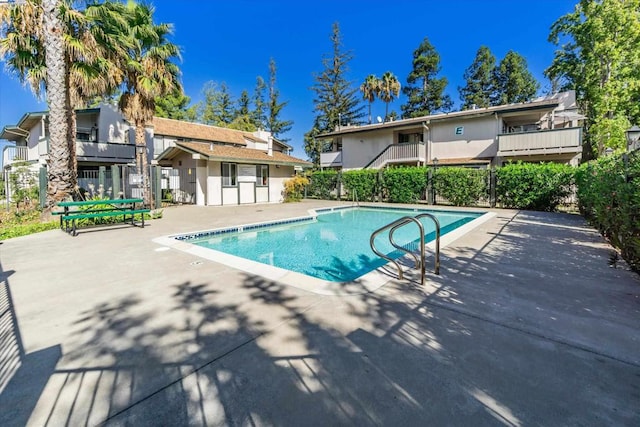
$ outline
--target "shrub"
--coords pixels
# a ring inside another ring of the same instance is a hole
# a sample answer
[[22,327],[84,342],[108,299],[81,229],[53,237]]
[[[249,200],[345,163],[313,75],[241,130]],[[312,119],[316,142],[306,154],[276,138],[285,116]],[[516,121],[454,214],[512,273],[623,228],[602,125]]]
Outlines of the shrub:
[[619,249],[623,257],[635,271],[640,271],[640,153],[635,153],[626,159],[622,156],[609,156],[581,165],[576,174],[576,181],[579,207],[581,212],[589,222],[597,228],[613,245]]
[[471,206],[476,204],[481,200],[486,199],[488,195],[488,176],[490,171],[486,169],[475,169],[459,167],[444,167],[436,170],[434,178],[434,187],[436,194],[440,195],[456,206]]
[[358,201],[374,201],[378,191],[378,170],[373,170],[365,169],[363,170],[356,170],[344,172],[342,175],[342,181],[348,194],[347,196],[350,200],[354,198],[354,191]]
[[427,184],[426,169],[423,167],[400,167],[384,169],[382,183],[383,189],[389,201],[395,203],[413,203],[422,199],[425,193]]
[[303,176],[298,175],[289,179],[284,182],[284,189],[283,194],[285,202],[293,202],[302,200],[304,188],[309,185],[309,180]]
[[510,163],[496,170],[496,196],[499,203],[506,208],[511,208],[544,211],[555,211],[560,203],[571,193],[571,186],[573,182],[575,169],[569,165],[550,163],[532,164],[519,162],[517,163]]
[[311,173],[308,180],[309,184],[307,188],[307,196],[323,199],[331,199],[332,197],[331,193],[336,190],[338,179],[338,173],[334,170],[327,170],[325,171],[316,171]]

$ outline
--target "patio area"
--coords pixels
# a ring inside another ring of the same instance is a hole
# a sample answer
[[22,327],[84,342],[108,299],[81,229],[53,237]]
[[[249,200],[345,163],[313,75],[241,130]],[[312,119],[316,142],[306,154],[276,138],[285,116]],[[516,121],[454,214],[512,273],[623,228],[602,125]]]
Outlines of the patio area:
[[289,204],[216,207],[181,206],[164,209],[164,218],[152,221],[143,229],[126,226],[81,231],[74,239],[59,229],[0,242],[0,425],[377,425],[640,425],[640,276],[625,269],[624,263],[610,265],[612,249],[580,216],[495,209],[496,216],[442,250],[441,276],[427,275],[427,286],[421,287],[416,273],[404,281],[392,280],[374,292],[347,296],[320,295],[270,280],[153,243],[153,239],[170,234],[306,215],[308,209],[342,204],[325,200]]

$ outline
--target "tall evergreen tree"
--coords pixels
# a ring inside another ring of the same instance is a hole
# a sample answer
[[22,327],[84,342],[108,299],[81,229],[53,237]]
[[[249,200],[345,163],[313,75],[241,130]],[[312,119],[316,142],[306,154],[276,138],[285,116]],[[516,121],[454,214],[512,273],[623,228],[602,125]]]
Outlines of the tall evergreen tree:
[[188,114],[187,115],[188,105],[190,102],[190,98],[184,94],[180,88],[176,88],[173,92],[167,95],[156,98],[155,103],[155,115],[159,117],[163,117],[178,120],[187,120]]
[[331,55],[323,56],[322,61],[325,70],[314,76],[315,82],[311,89],[315,93],[314,102],[314,109],[315,115],[313,128],[305,134],[305,151],[317,166],[319,159],[319,149],[318,144],[315,140],[315,135],[333,130],[341,123],[360,124],[364,115],[364,107],[357,96],[358,86],[354,87],[353,82],[347,79],[349,68],[349,62],[354,58],[350,51],[342,51],[342,38],[340,32],[339,24],[335,22],[332,27],[332,33],[330,37],[333,49]]
[[243,90],[240,97],[238,98],[236,112],[236,116],[250,116],[250,105],[251,101],[247,90]]
[[527,67],[527,63],[525,58],[516,52],[510,50],[494,70],[494,80],[495,90],[493,94],[492,105],[499,105],[512,103],[525,102],[529,101],[535,97],[540,86]]
[[227,85],[223,82],[219,84],[213,81],[205,82],[203,90],[204,99],[199,106],[200,113],[199,118],[202,123],[215,126],[225,127],[233,121],[235,113],[234,103],[231,94]]
[[561,17],[552,25],[549,41],[559,47],[550,67],[545,70],[545,75],[553,82],[559,81],[562,89],[574,89],[581,109],[587,117],[585,124],[585,137],[583,141],[583,160],[590,159],[603,153],[607,147],[621,148],[626,146],[624,131],[631,125],[640,123],[640,51],[640,0],[606,0],[596,1],[580,0],[573,12]]
[[289,120],[281,120],[280,116],[282,109],[286,106],[288,102],[279,102],[280,93],[276,85],[277,82],[276,75],[277,70],[275,60],[271,57],[269,65],[269,95],[267,107],[268,108],[267,123],[267,130],[276,138],[284,142],[290,141],[282,137],[282,135],[289,131],[293,125],[293,121]]
[[453,108],[453,103],[449,95],[444,93],[448,82],[446,77],[436,78],[441,69],[439,55],[426,36],[418,48],[413,53],[413,68],[407,78],[407,83],[402,90],[403,94],[407,96],[407,102],[401,106],[404,118],[418,117],[428,115],[440,111],[449,111]]
[[256,79],[256,85],[254,90],[253,99],[253,104],[254,108],[251,113],[251,117],[252,121],[256,127],[264,130],[266,127],[266,116],[265,112],[267,107],[265,99],[266,84],[264,80],[260,75]]
[[399,96],[401,87],[400,83],[396,76],[392,72],[386,71],[382,76],[379,83],[379,96],[382,101],[386,103],[385,116],[385,121],[389,120],[390,118],[388,111],[389,103]]
[[465,71],[463,76],[466,82],[464,87],[459,88],[460,96],[463,104],[461,109],[469,109],[475,106],[480,108],[489,107],[492,101],[494,89],[493,74],[496,62],[495,56],[491,52],[489,48],[485,46],[481,46],[477,52],[474,61]]

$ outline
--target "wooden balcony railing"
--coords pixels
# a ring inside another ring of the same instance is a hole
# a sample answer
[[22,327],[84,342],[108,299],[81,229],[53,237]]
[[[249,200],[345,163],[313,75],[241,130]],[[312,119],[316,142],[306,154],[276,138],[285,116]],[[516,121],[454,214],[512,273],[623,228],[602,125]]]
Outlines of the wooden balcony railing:
[[543,154],[579,153],[581,150],[581,128],[574,128],[556,129],[543,131],[503,134],[498,135],[498,156],[526,155]]

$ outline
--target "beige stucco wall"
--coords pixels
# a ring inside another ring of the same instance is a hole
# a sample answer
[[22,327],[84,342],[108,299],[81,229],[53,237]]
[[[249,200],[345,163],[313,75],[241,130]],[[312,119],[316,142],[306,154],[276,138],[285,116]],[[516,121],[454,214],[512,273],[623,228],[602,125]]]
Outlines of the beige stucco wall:
[[280,166],[279,168],[273,165],[269,165],[269,201],[272,203],[279,203],[283,201],[283,197],[284,181],[294,176],[294,170],[293,166]]
[[[495,157],[498,149],[496,137],[498,133],[500,124],[498,120],[493,116],[476,118],[455,120],[440,123],[436,122],[429,125],[430,131],[429,135],[428,154],[429,159],[482,158]],[[460,126],[463,126],[463,135],[455,135],[455,129]]]
[[221,162],[209,162],[208,170],[207,187],[207,205],[221,205],[222,203],[221,192],[222,188],[221,169]]
[[342,157],[342,164],[343,170],[357,169],[361,169],[377,156],[381,151],[394,142],[394,132],[386,129],[378,132],[369,132],[357,133],[343,136],[342,142],[343,146]]

